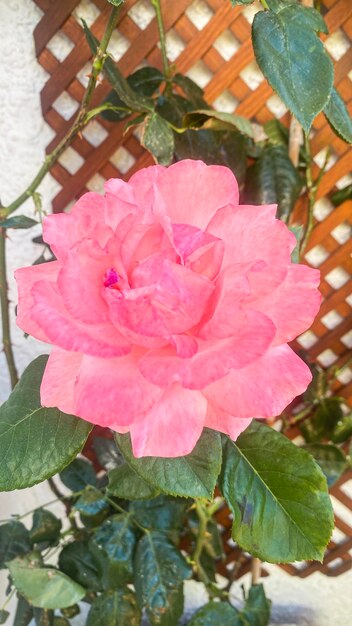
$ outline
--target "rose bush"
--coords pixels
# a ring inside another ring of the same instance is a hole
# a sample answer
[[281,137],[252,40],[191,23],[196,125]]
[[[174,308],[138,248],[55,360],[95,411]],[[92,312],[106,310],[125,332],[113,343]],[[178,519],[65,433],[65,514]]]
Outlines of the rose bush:
[[240,206],[236,179],[228,168],[207,165],[200,161],[184,160],[169,167],[153,166],[137,172],[127,183],[115,178],[105,183],[105,196],[89,193],[80,198],[69,214],[50,215],[44,219],[44,240],[51,246],[57,261],[20,269],[16,273],[19,289],[18,325],[26,332],[53,345],[41,387],[42,403],[121,433],[130,432],[134,455],[175,457],[191,453],[205,425],[235,438],[245,429],[253,417],[263,418],[279,414],[294,398],[305,390],[311,379],[310,370],[287,344],[311,325],[319,307],[319,272],[303,265],[293,264],[290,255],[296,243],[295,236],[275,216],[276,206]]

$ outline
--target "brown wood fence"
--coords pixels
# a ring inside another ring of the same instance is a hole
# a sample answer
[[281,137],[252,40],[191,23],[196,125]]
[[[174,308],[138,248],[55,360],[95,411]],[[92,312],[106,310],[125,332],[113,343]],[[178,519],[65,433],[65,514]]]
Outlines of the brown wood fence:
[[[250,35],[254,5],[232,8],[229,0],[163,0],[162,5],[168,38],[173,44],[173,53],[178,70],[196,77],[205,89],[206,100],[220,107],[222,103],[261,125],[275,116],[288,126],[290,115],[264,79],[255,64]],[[352,343],[351,317],[352,297],[351,229],[352,219],[352,201],[347,201],[335,209],[329,199],[332,193],[351,181],[351,149],[332,132],[321,113],[313,124],[312,152],[315,162],[315,175],[327,145],[330,150],[329,164],[319,187],[315,209],[316,224],[306,251],[306,261],[321,270],[323,302],[319,315],[310,330],[297,340],[296,347],[306,349],[311,359],[325,367],[333,364],[342,365],[350,358]],[[70,126],[83,95],[91,55],[78,17],[82,15],[87,18],[96,37],[101,38],[111,6],[104,0],[33,0],[44,13],[34,32],[37,58],[49,76],[41,92],[43,116],[55,134],[47,149],[48,153],[55,147]],[[122,136],[123,124],[116,124],[100,119],[95,121],[74,141],[70,149],[50,171],[61,187],[53,201],[53,211],[61,212],[88,189],[99,189],[103,180],[112,177],[129,178],[132,173],[153,162],[132,133]],[[115,47],[119,68],[127,76],[145,62],[161,68],[157,26],[148,0],[126,0],[115,36]],[[335,63],[335,83],[352,114],[352,0],[322,0],[322,9],[330,34],[323,37]],[[289,573],[305,577],[317,569],[329,575],[340,574],[352,565],[352,500],[346,487],[352,483],[352,472],[345,475],[331,491],[336,501],[336,536],[330,545],[323,566],[317,563],[283,566]],[[231,523],[226,509],[218,514],[227,552],[225,563],[219,569],[224,573],[237,556],[237,548],[229,543]],[[352,405],[352,368],[346,367],[336,381],[335,391],[346,398],[346,403]],[[105,79],[96,90],[92,105],[98,105],[110,89]],[[297,203],[296,216],[304,216],[306,207],[303,199]],[[240,574],[249,566],[244,555]]]

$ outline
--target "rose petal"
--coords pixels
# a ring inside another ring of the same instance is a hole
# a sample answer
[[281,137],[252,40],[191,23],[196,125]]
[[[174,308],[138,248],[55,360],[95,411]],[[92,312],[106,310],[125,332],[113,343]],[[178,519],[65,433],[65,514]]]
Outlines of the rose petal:
[[15,272],[15,277],[18,284],[18,302],[16,323],[23,331],[41,341],[50,342],[50,340],[40,325],[32,318],[32,309],[34,302],[31,291],[34,284],[39,281],[46,280],[52,281],[56,279],[62,264],[57,261],[47,263],[43,263],[38,265],[17,269]]
[[[270,273],[275,272],[276,268],[283,265],[285,269],[290,262],[290,255],[296,244],[295,236],[288,229],[282,221],[275,219],[276,205],[260,206],[252,206],[242,205],[240,206],[228,206],[219,210],[208,224],[207,231],[223,240],[226,246],[224,255],[223,268],[231,264],[242,263],[252,263],[256,260],[264,261],[267,265],[257,266],[257,270],[267,267]],[[260,281],[256,281],[256,286],[260,287]],[[285,275],[285,270],[283,276],[279,283]]]
[[140,345],[144,345],[143,337],[162,337],[168,342],[172,334],[183,334],[198,322],[203,313],[210,295],[214,288],[213,283],[206,278],[191,271],[183,266],[173,263],[166,259],[161,266],[161,273],[156,284],[148,287],[122,291],[123,298],[111,298],[110,305],[111,318],[116,327],[124,333],[126,328],[142,338]]
[[164,200],[167,211],[173,223],[190,224],[204,230],[216,211],[230,203],[236,205],[239,199],[237,182],[231,170],[225,167],[216,165],[208,166],[201,161],[182,160],[159,172],[154,183],[159,193]]
[[161,348],[157,350],[151,351],[141,358],[139,365],[141,373],[151,382],[162,387],[167,387],[176,382],[189,389],[202,389],[214,381],[225,376],[231,368],[241,368],[261,357],[269,347],[275,334],[275,327],[269,318],[259,312],[249,311],[246,314],[246,322],[240,327],[235,335],[229,338],[208,341],[198,340],[198,352],[191,358],[179,358],[171,348]]
[[103,250],[96,240],[87,239],[75,245],[68,253],[58,277],[58,285],[60,293],[67,309],[78,320],[90,324],[100,323],[109,320],[109,309],[104,297],[104,278],[109,268],[114,268],[117,274],[120,288],[126,287],[127,283],[119,251],[120,244],[116,239],[111,239]]
[[120,222],[129,214],[134,214],[141,209],[137,205],[133,189],[132,189],[131,185],[122,180],[123,179],[110,179],[104,183],[105,199],[105,221],[114,231]]
[[83,355],[77,352],[76,353],[68,352],[59,348],[53,348],[46,365],[40,389],[41,403],[43,407],[56,407],[66,413],[75,415],[75,403],[74,394],[76,379],[82,360]]
[[261,298],[256,297],[256,292],[254,295],[252,304],[254,308],[265,312],[273,321],[277,328],[277,332],[274,343],[278,345],[292,340],[311,326],[319,309],[321,301],[321,295],[317,288],[318,288],[320,280],[320,272],[316,270],[303,265],[294,264],[289,266],[287,275],[282,283],[274,290]]
[[56,257],[60,259],[64,259],[68,250],[84,238],[90,238],[94,233],[94,238],[103,246],[114,233],[109,226],[104,223],[105,201],[104,197],[94,192],[90,192],[83,195],[76,203],[69,214],[61,213],[45,217],[43,223],[43,238],[45,242],[49,244]]
[[31,310],[32,318],[42,329],[50,342],[64,349],[87,354],[105,357],[112,357],[128,353],[131,347],[110,322],[104,323],[89,325],[72,318],[66,309],[55,283],[43,280],[33,284],[32,293],[34,304]]
[[230,414],[240,418],[260,417],[270,417],[279,415],[292,401],[297,396],[305,391],[312,378],[309,368],[293,351],[288,345],[272,347],[257,361],[242,369],[232,370],[224,377],[205,388],[203,392],[211,404]]
[[141,375],[138,369],[139,352],[135,350],[128,355],[112,359],[106,359],[84,356],[79,372],[76,385],[75,400],[76,414],[86,420],[99,425],[108,427],[119,432],[127,427],[138,418],[147,413],[162,394],[162,390],[145,380]]
[[132,424],[130,430],[134,457],[152,456],[165,457],[176,457],[190,454],[202,432],[207,408],[207,401],[200,392],[185,389],[175,384],[164,392],[161,397],[141,419]]
[[234,442],[240,434],[248,427],[252,420],[252,418],[241,418],[235,417],[225,412],[218,408],[213,407],[209,402],[205,422],[205,426],[230,436],[230,437]]

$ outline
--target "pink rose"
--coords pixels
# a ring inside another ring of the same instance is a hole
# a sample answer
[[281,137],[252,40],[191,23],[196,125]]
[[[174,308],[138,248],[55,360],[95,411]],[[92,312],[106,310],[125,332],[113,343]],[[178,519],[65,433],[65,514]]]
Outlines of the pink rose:
[[253,419],[277,415],[299,394],[305,390],[311,379],[310,370],[286,344],[311,325],[320,303],[318,271],[291,262],[290,255],[295,245],[295,237],[275,215],[276,206],[239,206],[237,181],[229,169],[219,166],[207,166],[201,161],[184,160],[169,167],[153,166],[134,174],[128,184],[116,178],[105,184],[105,197],[89,192],[77,202],[70,214],[50,215],[44,221],[44,237],[58,259],[54,262],[20,269],[15,273],[19,286],[18,325],[29,334],[54,346],[46,368],[41,388],[42,403],[121,433],[130,432],[134,454],[138,457],[150,455],[170,457],[185,455],[192,450],[205,426],[226,433],[235,439]]

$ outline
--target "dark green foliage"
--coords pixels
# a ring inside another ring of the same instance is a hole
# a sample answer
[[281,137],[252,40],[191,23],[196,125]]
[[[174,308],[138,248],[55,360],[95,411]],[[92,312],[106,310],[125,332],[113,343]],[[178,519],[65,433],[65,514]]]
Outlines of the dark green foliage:
[[40,356],[28,366],[9,398],[0,408],[0,457],[3,459],[0,478],[0,489],[6,491],[28,487],[44,480],[60,471],[72,461],[81,450],[93,425],[74,416],[65,414],[54,408],[41,408],[40,397],[40,385],[48,356]]
[[105,589],[111,589],[120,588],[132,581],[133,573],[133,557],[136,538],[131,522],[128,516],[124,515],[114,515],[105,521],[94,533],[89,543],[89,548],[96,562]]
[[41,508],[35,511],[33,517],[32,527],[30,531],[30,537],[32,544],[38,544],[43,542],[49,544],[49,545],[57,543],[60,537],[62,522],[53,514],[49,511]]
[[253,45],[257,62],[268,81],[302,125],[307,133],[315,117],[328,103],[333,85],[333,64],[318,36],[318,32],[327,32],[325,23],[318,11],[296,4],[278,2],[269,4],[273,10],[269,11],[261,11],[256,14],[253,22],[252,33]]
[[327,104],[324,109],[324,113],[329,123],[336,134],[341,138],[348,143],[352,143],[352,120],[340,95],[335,88],[333,88]]
[[4,569],[6,567],[6,563],[14,558],[28,553],[31,549],[31,545],[30,534],[24,525],[18,521],[12,521],[8,523],[0,525],[0,569]]
[[91,527],[99,525],[107,516],[109,512],[109,505],[105,497],[102,492],[95,488],[90,486],[87,486],[84,491],[75,504],[74,507],[80,514],[81,521],[86,526]]
[[140,477],[153,487],[165,493],[176,496],[212,498],[213,493],[221,465],[221,442],[219,433],[206,428],[192,453],[184,457],[172,458],[149,457],[138,459],[133,456],[129,435],[115,435],[116,442],[125,458],[127,463],[131,466]]
[[[263,560],[271,562],[284,562],[307,559],[321,560],[333,528],[333,513],[327,490],[326,480],[320,469],[306,451],[297,447],[282,435],[263,424],[253,421],[234,443],[227,439],[224,445],[224,458],[220,484],[221,490],[233,514],[233,539],[244,549]],[[315,522],[319,518],[319,527]]]
[[191,569],[180,552],[167,538],[165,534],[158,531],[150,531],[138,543],[135,560],[134,583],[138,601],[141,607],[145,608],[152,626],[176,626],[183,611],[183,581],[191,576]]
[[246,202],[256,204],[278,204],[278,211],[280,218],[286,220],[290,214],[298,197],[302,187],[303,181],[297,170],[293,165],[288,155],[287,148],[279,144],[272,145],[268,144],[263,149],[259,158],[254,165],[247,170],[244,198]]
[[64,485],[73,492],[78,492],[84,489],[87,485],[96,486],[97,484],[96,475],[93,466],[85,459],[77,458],[60,473],[60,478]]
[[98,597],[92,605],[87,620],[87,626],[140,626],[141,612],[136,602],[135,595],[127,588],[111,591],[107,591]]
[[130,500],[139,500],[153,498],[158,495],[158,491],[152,487],[139,476],[127,463],[124,463],[109,472],[109,492],[120,498]]
[[89,549],[88,542],[84,541],[74,541],[63,548],[59,556],[59,567],[65,574],[84,587],[92,591],[98,591],[102,590],[102,584],[101,577],[97,563]]
[[18,216],[13,216],[6,219],[0,223],[0,228],[24,229],[27,229],[32,227],[38,225],[37,221],[24,215],[16,215]]
[[315,443],[305,446],[305,448],[315,459],[323,471],[327,479],[328,485],[330,487],[336,482],[347,468],[348,465],[346,457],[343,451],[335,445]]

